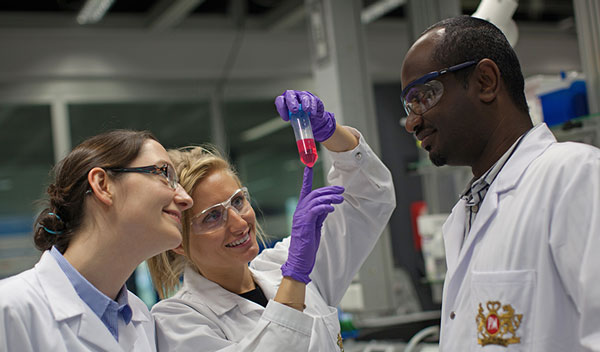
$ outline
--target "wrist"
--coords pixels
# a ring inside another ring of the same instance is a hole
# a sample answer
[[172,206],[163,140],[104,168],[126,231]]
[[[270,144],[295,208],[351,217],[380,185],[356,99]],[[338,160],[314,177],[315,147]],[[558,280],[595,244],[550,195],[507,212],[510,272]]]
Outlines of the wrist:
[[308,274],[303,274],[299,273],[286,262],[281,268],[282,275],[285,279],[287,277],[299,282],[306,284],[310,283],[311,280]]
[[302,312],[306,309],[306,305],[304,303],[300,303],[282,302],[278,302],[280,303],[287,306]]
[[330,138],[322,142],[322,145],[330,151],[335,152],[344,152],[352,150],[358,146],[359,142],[359,138],[352,133],[350,129],[344,126],[337,126],[336,130],[330,137]]
[[326,121],[319,129],[318,131],[313,131],[316,142],[323,142],[329,139],[334,133],[336,131],[337,125],[334,114],[328,112],[324,112],[324,116],[323,117]]
[[303,283],[289,277],[283,277],[280,285],[274,298],[274,301],[283,304],[299,311],[303,311],[305,307],[305,297],[306,285]]

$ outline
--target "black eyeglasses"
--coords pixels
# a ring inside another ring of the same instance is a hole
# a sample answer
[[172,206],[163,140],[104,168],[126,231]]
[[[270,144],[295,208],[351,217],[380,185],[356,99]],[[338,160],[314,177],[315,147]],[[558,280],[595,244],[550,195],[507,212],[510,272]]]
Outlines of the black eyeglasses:
[[469,61],[437,71],[431,72],[409,83],[404,89],[401,94],[401,98],[407,117],[412,112],[420,116],[433,107],[442,97],[444,89],[442,83],[434,79],[446,73],[453,72],[475,65],[478,61]]
[[115,172],[124,172],[145,173],[157,175],[161,175],[167,179],[169,185],[172,189],[176,189],[179,183],[177,175],[173,167],[169,164],[165,164],[161,166],[152,165],[143,167],[125,168],[104,168],[107,170]]

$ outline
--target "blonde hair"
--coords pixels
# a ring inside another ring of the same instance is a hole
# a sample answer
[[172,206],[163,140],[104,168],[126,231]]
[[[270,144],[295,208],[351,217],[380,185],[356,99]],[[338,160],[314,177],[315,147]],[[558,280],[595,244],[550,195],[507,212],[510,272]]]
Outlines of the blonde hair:
[[[209,175],[217,171],[225,171],[233,177],[241,188],[242,183],[232,165],[226,158],[222,156],[214,146],[206,145],[205,146],[185,147],[167,151],[173,163],[179,178],[179,182],[188,194],[192,195],[196,186]],[[148,259],[148,266],[154,286],[161,299],[168,297],[175,293],[179,286],[181,276],[186,265],[193,264],[189,259],[191,257],[189,248],[191,208],[183,211],[182,246],[186,255],[180,255],[171,250],[166,251]],[[256,227],[257,238],[264,246],[265,234],[257,222]]]

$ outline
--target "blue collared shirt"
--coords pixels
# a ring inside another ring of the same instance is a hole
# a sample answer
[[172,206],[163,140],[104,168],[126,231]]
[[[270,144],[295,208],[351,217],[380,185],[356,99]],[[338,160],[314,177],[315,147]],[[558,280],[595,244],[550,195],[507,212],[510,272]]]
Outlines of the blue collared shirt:
[[101,320],[118,342],[118,319],[121,318],[127,324],[131,323],[132,311],[128,303],[128,293],[125,285],[122,287],[117,296],[116,301],[111,299],[101,292],[81,275],[63,256],[54,245],[50,252],[73,286],[79,296]]

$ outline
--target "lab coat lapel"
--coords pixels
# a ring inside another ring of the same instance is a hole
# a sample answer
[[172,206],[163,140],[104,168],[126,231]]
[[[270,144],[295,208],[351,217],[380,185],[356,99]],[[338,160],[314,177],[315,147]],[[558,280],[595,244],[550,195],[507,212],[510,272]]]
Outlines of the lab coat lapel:
[[461,256],[466,255],[470,247],[476,243],[477,238],[486,232],[490,221],[496,215],[499,204],[499,199],[502,194],[510,191],[516,187],[522,176],[533,161],[556,140],[545,124],[537,126],[526,135],[511,157],[506,163],[492,184],[481,205],[480,210],[474,222],[461,252]]
[[[261,272],[250,268],[253,277],[255,281],[261,288],[265,296],[268,300],[273,299],[279,287],[281,282],[280,269],[274,270],[270,272]],[[279,280],[276,279],[279,278]]]
[[[509,159],[492,184],[482,203],[479,211],[469,233],[462,244],[462,236],[464,232],[466,217],[465,201],[461,199],[453,209],[451,218],[444,226],[443,230],[446,249],[448,271],[445,280],[451,280],[459,266],[465,261],[470,261],[472,250],[478,239],[486,233],[489,223],[495,216],[498,210],[500,195],[515,188],[530,164],[552,144],[557,141],[545,124],[537,126],[527,134],[521,144],[515,151],[514,155]],[[467,270],[467,265],[460,270]],[[465,275],[457,275],[461,278]]]
[[[478,213],[475,218],[475,221],[472,223],[470,232],[466,236],[459,258],[459,263],[467,257],[471,247],[476,243],[477,238],[484,233],[490,220],[495,216],[498,205],[498,198],[497,189],[494,183],[492,183],[481,205]],[[466,208],[464,218],[466,219]]]
[[215,314],[220,316],[232,310],[237,306],[240,309],[241,313],[245,315],[252,311],[263,309],[263,307],[223,288],[218,284],[207,279],[198,273],[195,269],[188,265],[184,271],[184,284],[188,290],[194,292],[193,299],[198,299],[199,303],[205,303]]
[[[119,344],[123,349],[127,351],[131,351],[135,350],[137,345],[137,341],[146,335],[139,332],[143,331],[143,327],[140,325],[144,322],[148,322],[150,319],[139,309],[134,308],[134,302],[139,299],[134,295],[131,292],[127,291],[128,297],[128,301],[132,309],[132,317],[130,323],[123,329],[119,329]],[[142,341],[142,345],[148,342]]]
[[[491,189],[486,196],[474,223],[472,224],[470,232],[464,237],[466,217],[466,202],[463,198],[456,204],[452,212],[452,216],[444,225],[443,230],[446,249],[447,263],[448,268],[446,276],[446,280],[451,280],[460,264],[471,256],[471,248],[476,242],[477,237],[483,233],[486,225],[494,215],[498,205],[497,196]],[[462,275],[457,276],[462,277]]]
[[516,187],[519,181],[528,168],[530,164],[548,148],[557,141],[552,133],[544,123],[537,126],[525,136],[526,140],[524,140],[511,158],[507,163],[502,171],[494,182],[496,185],[496,193],[501,194],[510,190]]
[[99,318],[88,308],[88,312],[79,316],[80,319],[79,323],[78,336],[83,340],[109,351],[121,351],[122,348]]
[[466,208],[465,206],[466,202],[464,199],[460,199],[453,209],[452,214],[444,224],[442,230],[446,255],[447,269],[446,277],[450,277],[455,270],[457,265],[461,247],[462,247],[464,234],[466,215]]
[[49,306],[53,314],[56,321],[63,321],[80,315],[84,313],[83,305],[85,304],[78,296],[70,282],[58,264],[51,255],[49,251],[45,251],[40,260],[35,267],[38,274],[37,276],[41,287],[47,297]]
[[78,335],[80,338],[105,350],[116,351],[121,350],[120,346],[101,321],[85,303],[80,299],[72,285],[62,270],[47,250],[42,256],[41,261],[35,266],[39,273],[38,277],[56,321],[60,323],[68,324]]

